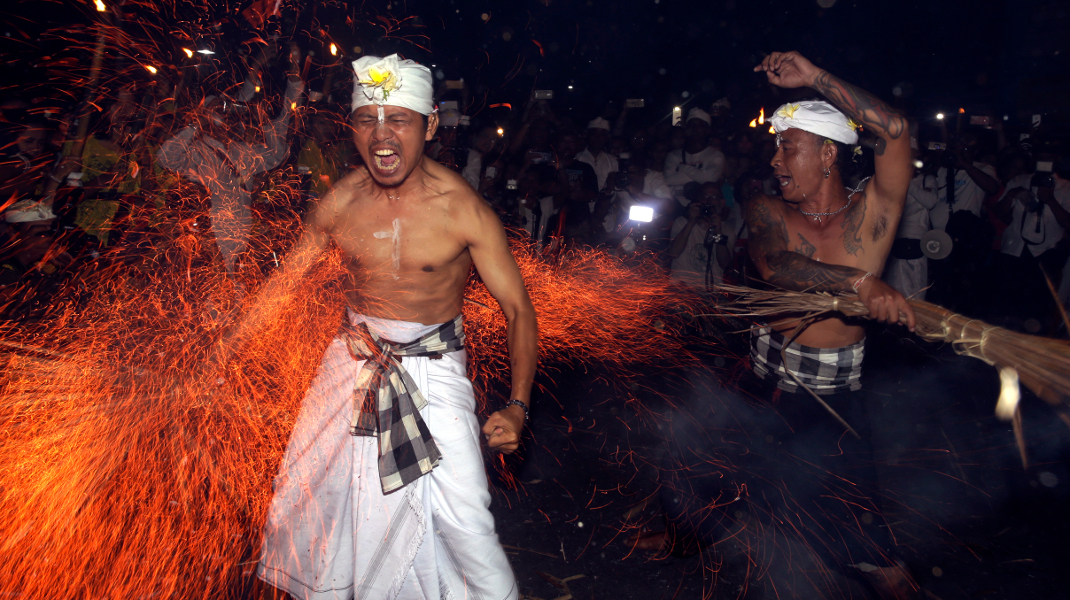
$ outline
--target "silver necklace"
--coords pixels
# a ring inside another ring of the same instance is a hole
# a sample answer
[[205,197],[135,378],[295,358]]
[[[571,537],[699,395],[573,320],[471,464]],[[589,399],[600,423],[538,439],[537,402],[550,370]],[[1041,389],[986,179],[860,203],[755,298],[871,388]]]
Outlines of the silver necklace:
[[844,211],[851,205],[852,201],[853,195],[859,192],[863,189],[865,184],[871,177],[866,177],[854,188],[845,187],[846,190],[850,192],[848,196],[848,201],[844,206],[837,210],[832,212],[816,213],[811,213],[804,211],[800,208],[800,212],[804,215],[811,217],[818,223],[822,223],[822,217],[834,216]]

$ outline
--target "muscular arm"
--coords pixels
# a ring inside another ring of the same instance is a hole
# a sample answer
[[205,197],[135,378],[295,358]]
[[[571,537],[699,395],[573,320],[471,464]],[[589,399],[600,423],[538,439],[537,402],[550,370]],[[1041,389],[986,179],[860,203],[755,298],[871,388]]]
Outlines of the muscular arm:
[[[537,365],[538,336],[536,315],[518,267],[509,249],[504,229],[491,208],[485,202],[473,197],[458,219],[465,225],[465,237],[474,264],[487,289],[498,302],[507,320],[507,341],[510,359],[511,381],[510,399],[516,399],[530,406],[531,389]],[[493,413],[483,430],[489,437],[489,446],[511,452],[517,448],[524,420],[523,411],[517,406]]]
[[831,101],[849,117],[861,124],[866,131],[876,134],[879,138],[875,148],[875,174],[871,182],[878,197],[904,200],[906,191],[913,174],[907,120],[877,97],[848,83],[823,70],[816,75],[811,86]]
[[753,261],[766,281],[781,288],[794,291],[833,292],[853,292],[852,284],[866,273],[856,268],[819,262],[789,249],[787,232],[783,216],[773,205],[776,200],[761,196],[746,204],[747,209],[746,220],[750,237],[748,250]]

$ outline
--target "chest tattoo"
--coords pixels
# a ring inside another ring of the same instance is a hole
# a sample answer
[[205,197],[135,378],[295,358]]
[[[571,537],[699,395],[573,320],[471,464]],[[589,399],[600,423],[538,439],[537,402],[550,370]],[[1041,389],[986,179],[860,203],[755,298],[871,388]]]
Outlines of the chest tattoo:
[[816,247],[812,244],[800,233],[796,235],[799,237],[799,242],[795,247],[794,251],[807,257],[812,258],[816,251]]
[[863,248],[861,227],[864,220],[866,209],[866,198],[864,193],[861,193],[859,199],[856,203],[855,207],[846,214],[841,225],[843,232],[842,237],[844,245],[845,251],[852,256],[857,256],[858,252]]

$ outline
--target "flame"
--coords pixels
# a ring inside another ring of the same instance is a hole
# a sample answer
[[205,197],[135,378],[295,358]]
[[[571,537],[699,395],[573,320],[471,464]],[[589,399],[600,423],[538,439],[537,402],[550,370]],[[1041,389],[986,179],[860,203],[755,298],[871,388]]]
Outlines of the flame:
[[145,67],[147,71],[154,75],[157,74],[157,68],[151,65],[146,65]]
[[331,43],[329,49],[332,56],[337,56],[338,52],[338,49],[335,43]]
[[95,0],[95,6],[97,11],[100,12],[105,12],[107,9],[105,5],[102,0]]
[[757,119],[753,119],[749,124],[749,127],[754,128],[756,128],[758,123],[757,124]]
[[771,125],[768,130],[770,134],[774,134],[776,133],[775,128]]
[[765,120],[764,113],[764,107],[760,108],[760,112],[759,116],[757,120],[758,124],[760,125],[764,124]]
[[187,55],[188,59],[193,57],[193,51],[187,48],[182,48],[183,52]]
[[254,87],[254,91],[257,93],[259,93],[261,91],[261,87],[258,85]]

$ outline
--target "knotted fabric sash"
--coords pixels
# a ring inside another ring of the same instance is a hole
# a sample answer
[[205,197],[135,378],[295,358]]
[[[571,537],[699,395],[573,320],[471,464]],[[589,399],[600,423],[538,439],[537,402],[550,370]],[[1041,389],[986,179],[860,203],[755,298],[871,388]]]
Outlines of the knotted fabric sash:
[[350,434],[357,436],[379,436],[379,471],[383,492],[388,493],[404,486],[432,470],[442,457],[439,450],[419,412],[428,403],[403,365],[401,357],[420,357],[441,358],[442,354],[464,349],[463,318],[459,315],[416,341],[402,344],[381,338],[369,330],[365,321],[355,325],[344,323],[343,329],[349,350],[355,359],[366,361],[358,375],[354,391],[354,409]]

